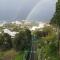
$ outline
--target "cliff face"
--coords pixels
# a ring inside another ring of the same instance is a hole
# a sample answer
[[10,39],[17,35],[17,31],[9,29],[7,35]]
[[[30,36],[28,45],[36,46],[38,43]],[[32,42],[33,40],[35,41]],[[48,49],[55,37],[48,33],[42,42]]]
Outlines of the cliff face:
[[56,5],[56,11],[51,21],[52,24],[58,24],[56,25],[60,26],[60,0],[58,0],[57,4]]

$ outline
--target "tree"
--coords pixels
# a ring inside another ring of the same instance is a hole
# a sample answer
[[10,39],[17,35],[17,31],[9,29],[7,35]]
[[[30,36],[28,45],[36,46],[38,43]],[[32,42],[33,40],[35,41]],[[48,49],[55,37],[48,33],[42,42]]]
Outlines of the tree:
[[1,35],[0,33],[0,46],[2,50],[4,50],[12,48],[12,43],[11,36],[10,35],[6,33],[2,33]]
[[32,38],[31,31],[30,30],[26,28],[25,30],[26,36],[26,42],[25,40],[26,44],[26,47],[27,49],[31,47],[32,42]]
[[31,43],[31,39],[32,41],[31,37],[31,33],[29,29],[24,29],[20,30],[20,32],[18,34],[17,33],[14,39],[14,47],[16,50],[20,50],[21,51],[25,49],[29,48],[29,47]]
[[11,36],[9,34],[5,33],[3,33],[4,43],[2,44],[4,44],[6,48],[12,48],[12,43]]
[[2,34],[0,34],[0,49],[2,49],[2,47],[4,40]]
[[[44,27],[42,32],[43,32],[42,38],[39,39],[39,41],[38,41],[38,47],[42,51],[40,52],[42,55],[40,55],[43,58],[47,60],[51,60],[51,59],[54,60],[54,58],[56,58],[58,49],[57,49],[58,47],[57,47],[57,43],[58,41],[57,42],[56,31],[53,28],[52,26],[46,26]],[[47,34],[44,33],[46,32]],[[46,35],[44,36],[44,35]],[[38,33],[39,34],[39,33]],[[39,35],[38,35],[39,36]],[[40,36],[41,37],[41,36]]]
[[59,34],[60,22],[60,0],[58,0],[57,4],[56,5],[56,11],[53,18],[52,17],[51,23],[52,25],[56,25],[57,26],[56,29],[57,27],[58,39],[58,54],[60,57],[60,45]]
[[35,35],[36,39],[41,39],[39,38],[44,37],[48,35],[48,32],[46,31],[41,31],[38,30],[34,31],[34,37]]
[[56,23],[59,27],[60,25],[60,0],[58,0],[57,4],[56,5],[56,11],[51,21],[51,24],[56,25]]

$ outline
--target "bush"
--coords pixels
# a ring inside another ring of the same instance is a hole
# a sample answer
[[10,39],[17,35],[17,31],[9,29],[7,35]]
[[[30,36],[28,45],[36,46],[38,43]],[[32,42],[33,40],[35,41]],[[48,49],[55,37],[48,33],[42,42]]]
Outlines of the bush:
[[14,47],[16,50],[20,50],[21,51],[25,49],[28,49],[31,44],[31,39],[32,41],[31,37],[31,33],[30,30],[26,29],[21,29],[23,30],[19,30],[21,31],[17,34],[16,35],[14,39]]
[[0,47],[3,51],[4,50],[12,48],[12,43],[11,36],[9,34],[5,33],[1,34],[0,35]]

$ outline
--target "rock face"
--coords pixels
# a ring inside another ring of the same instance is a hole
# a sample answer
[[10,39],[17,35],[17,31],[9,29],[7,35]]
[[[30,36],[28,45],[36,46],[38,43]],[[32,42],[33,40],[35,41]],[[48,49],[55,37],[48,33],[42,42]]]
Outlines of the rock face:
[[52,24],[58,24],[56,25],[60,26],[60,0],[58,0],[57,4],[56,5],[56,11],[51,21]]

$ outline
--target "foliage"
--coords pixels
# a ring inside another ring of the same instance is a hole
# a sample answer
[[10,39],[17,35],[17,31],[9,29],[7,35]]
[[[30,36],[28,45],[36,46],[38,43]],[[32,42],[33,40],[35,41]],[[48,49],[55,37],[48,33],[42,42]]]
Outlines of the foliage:
[[49,36],[53,31],[54,31],[52,26],[45,26],[43,29],[43,31],[48,33]]
[[56,11],[51,21],[51,24],[55,25],[56,23],[59,27],[60,25],[60,0],[58,0],[57,4],[56,5]]
[[1,50],[4,40],[2,34],[0,34],[0,48]]
[[29,47],[31,43],[31,34],[30,30],[26,29],[21,29],[23,30],[19,30],[21,31],[17,34],[16,35],[14,39],[14,46],[16,49],[17,50],[23,50]]
[[48,35],[48,32],[44,31],[42,31],[36,30],[38,31],[34,31],[34,37],[35,35],[36,39],[41,39],[39,38],[44,37]]
[[1,34],[0,35],[0,48],[4,50],[7,49],[12,48],[12,43],[11,36],[9,34],[5,33]]
[[[58,60],[56,59],[60,60],[58,58],[57,51],[58,53],[58,42],[57,38],[56,31],[55,32],[52,26],[48,27],[47,26],[43,28],[43,32],[47,32],[49,33],[45,36],[41,37],[38,41],[38,48],[36,49],[40,50],[40,54],[39,52],[40,56],[40,60],[42,57],[42,59],[51,60]],[[42,55],[41,56],[41,54],[42,54]]]

